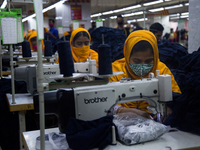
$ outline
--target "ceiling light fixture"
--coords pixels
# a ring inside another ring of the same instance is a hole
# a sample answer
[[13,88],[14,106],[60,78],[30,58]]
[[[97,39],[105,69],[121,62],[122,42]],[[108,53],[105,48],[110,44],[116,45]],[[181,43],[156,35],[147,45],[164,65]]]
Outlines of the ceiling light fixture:
[[138,5],[127,7],[125,7],[125,10],[129,10],[141,7],[141,5],[139,3]]
[[111,16],[110,19],[116,19],[118,17],[116,16]]
[[164,10],[164,8],[162,7],[160,8],[152,9],[148,10],[151,12],[155,12]]
[[121,9],[113,10],[114,13],[121,12],[121,11],[125,11],[127,9],[123,8]]
[[90,16],[91,18],[101,16],[103,14],[99,13],[98,14],[94,14]]
[[105,15],[112,14],[114,12],[112,11],[106,11],[108,12],[104,12],[101,14]]
[[178,12],[177,14],[172,14],[168,16],[170,17],[180,16],[180,15]]
[[185,3],[185,6],[189,6],[189,3]]
[[185,16],[180,16],[180,18],[188,18],[190,16],[188,15],[183,15]]
[[5,8],[7,4],[7,0],[4,0],[1,6],[1,9]]
[[179,19],[179,17],[172,17],[169,19]]
[[182,17],[184,15],[189,15],[189,12],[184,12],[186,13],[181,13]]
[[[144,18],[140,18],[142,19],[137,19],[137,22],[144,21]],[[145,18],[145,20],[148,20],[148,18]]]
[[127,17],[136,15],[133,13],[129,13],[131,14],[125,14],[121,16],[123,17]]
[[161,3],[164,1],[162,0],[157,0],[159,1],[147,2],[149,3],[144,3],[143,6],[148,6]]
[[177,5],[171,6],[168,7],[165,7],[165,9],[170,9],[182,7],[184,6],[181,4]]
[[[64,3],[66,0],[62,0],[48,7],[43,9],[42,11],[43,13],[54,8],[59,5]],[[34,14],[31,15],[23,19],[22,18],[22,22],[24,22],[36,16],[35,12]]]

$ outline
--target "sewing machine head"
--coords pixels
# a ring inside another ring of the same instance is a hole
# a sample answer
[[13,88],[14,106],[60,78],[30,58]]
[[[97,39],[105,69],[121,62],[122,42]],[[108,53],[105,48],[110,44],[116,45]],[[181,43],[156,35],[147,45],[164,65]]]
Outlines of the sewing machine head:
[[[28,66],[18,67],[14,69],[15,80],[20,81],[25,81],[27,84],[28,92],[32,95],[36,94],[37,92],[37,78],[36,80],[37,65],[30,65]],[[55,82],[55,80],[49,77],[51,76],[60,75],[60,73],[59,64],[44,64],[43,67],[43,83],[46,83]],[[74,66],[75,72],[80,73],[97,73],[96,62],[96,60],[88,60],[87,62],[75,63],[74,62]]]
[[[45,102],[45,110],[46,114],[55,114],[58,116],[59,124],[59,128],[61,132],[65,132],[65,128],[69,117],[74,117],[78,119],[87,120],[93,120],[104,116],[109,114],[113,106],[117,104],[144,100],[148,103],[151,108],[155,108],[156,112],[163,114],[164,112],[163,105],[167,102],[172,100],[172,96],[171,75],[159,75],[158,79],[154,78],[150,78],[141,80],[124,80],[124,79],[120,82],[114,82],[103,85],[89,86],[72,88],[64,89],[60,89],[54,93],[55,102],[53,106],[49,103],[52,103],[52,91],[51,96],[49,101],[48,92],[44,92]],[[34,108],[38,114],[39,108],[39,103],[38,96],[34,96]],[[54,107],[54,112],[50,111],[48,107]]]

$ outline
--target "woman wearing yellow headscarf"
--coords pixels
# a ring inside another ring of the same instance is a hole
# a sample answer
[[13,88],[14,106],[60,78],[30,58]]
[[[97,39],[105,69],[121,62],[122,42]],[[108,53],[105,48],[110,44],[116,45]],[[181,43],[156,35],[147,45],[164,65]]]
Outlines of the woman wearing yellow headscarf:
[[[31,50],[34,52],[37,52],[37,31],[32,31],[30,36],[29,36],[28,40],[30,43]],[[42,49],[44,53],[44,48],[45,48],[43,40],[42,41]]]
[[[90,54],[91,59],[95,59],[96,60],[97,68],[98,66],[98,53],[93,50],[90,49],[90,47],[91,37],[89,33],[86,29],[82,28],[78,28],[74,30],[73,31],[70,38],[70,42],[71,48],[73,59],[74,62],[86,62]],[[58,64],[59,60],[59,58],[57,62]]]
[[[159,54],[158,50],[156,37],[149,31],[141,30],[133,32],[132,32],[128,37],[125,42],[124,49],[124,54],[125,58],[116,61],[112,64],[113,70],[113,72],[117,72],[120,71],[124,72],[123,74],[115,76],[110,78],[110,81],[120,81],[122,77],[130,78],[133,80],[137,79],[141,79],[141,76],[144,78],[148,78],[150,72],[152,72],[156,75],[156,70],[160,70],[160,74],[167,74],[171,75],[172,87],[172,91],[177,93],[181,93],[180,89],[175,80],[173,75],[167,66],[159,60]],[[148,104],[144,101],[137,101],[139,102],[134,102],[124,103],[120,105],[121,107],[116,108],[116,113],[120,112],[124,112],[131,111],[141,115],[145,117],[150,118],[150,116],[144,111],[148,112],[147,108]],[[172,110],[168,108],[169,114]],[[141,69],[143,70],[141,75]]]

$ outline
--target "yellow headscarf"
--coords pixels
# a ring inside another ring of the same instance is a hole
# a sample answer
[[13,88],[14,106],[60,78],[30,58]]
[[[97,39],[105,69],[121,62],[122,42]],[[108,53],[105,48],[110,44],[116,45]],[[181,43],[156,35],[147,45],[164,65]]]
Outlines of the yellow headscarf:
[[[113,70],[113,72],[117,72],[120,71],[124,72],[123,74],[115,76],[110,78],[110,81],[120,81],[122,77],[130,78],[134,80],[136,79],[140,79],[141,77],[135,75],[131,68],[129,66],[129,60],[132,49],[134,45],[140,41],[144,40],[149,42],[151,45],[154,51],[154,65],[150,72],[153,72],[156,76],[156,70],[160,70],[160,74],[167,74],[171,75],[172,87],[172,91],[177,93],[181,93],[180,89],[175,80],[173,75],[169,69],[164,63],[160,62],[159,58],[159,54],[158,50],[156,37],[150,31],[140,30],[138,31],[132,32],[128,37],[125,42],[124,49],[124,54],[125,58],[116,61],[112,64]],[[144,101],[138,103],[134,102],[121,104],[123,106],[129,108],[133,107],[135,108],[138,106],[140,110],[148,110],[145,108],[149,105]],[[147,75],[143,76],[144,78],[148,78],[149,74],[149,72]]]
[[[31,39],[35,37],[37,37],[37,31],[33,30],[35,31],[32,31],[30,35],[28,40],[30,43],[31,50],[34,52],[37,52],[37,50],[34,50],[32,44]],[[44,48],[45,48],[43,40],[42,41],[42,49],[44,53]]]
[[[82,31],[85,31],[89,36],[89,42],[91,42],[91,37],[89,33],[86,29],[82,28],[78,28],[74,30],[73,31],[70,38],[70,42],[71,48],[73,59],[74,62],[86,62],[89,56],[89,52],[90,54],[91,59],[95,59],[96,60],[97,68],[98,66],[98,53],[93,50],[90,49],[90,45],[85,47],[86,48],[84,54],[83,53],[76,50],[76,47],[73,47],[72,43],[74,38],[76,35],[78,33]],[[57,61],[58,64],[59,60],[59,58]]]

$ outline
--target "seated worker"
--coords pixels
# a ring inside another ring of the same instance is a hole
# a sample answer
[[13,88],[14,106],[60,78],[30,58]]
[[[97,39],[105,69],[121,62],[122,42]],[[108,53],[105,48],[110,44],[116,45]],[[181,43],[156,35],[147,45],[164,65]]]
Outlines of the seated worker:
[[[30,43],[31,50],[34,52],[37,52],[37,31],[32,31],[30,36],[28,40]],[[44,48],[45,48],[43,40],[42,41],[42,49],[44,53]]]
[[160,23],[156,22],[157,23],[152,24],[149,29],[155,36],[157,40],[157,42],[161,40],[164,29],[164,28]]
[[[90,47],[91,37],[89,33],[86,29],[82,28],[78,28],[74,30],[73,31],[71,35],[70,41],[71,49],[74,63],[75,62],[86,62],[90,54],[91,59],[95,59],[96,60],[97,68],[98,66],[98,53],[93,50],[90,49]],[[59,60],[59,58],[57,61],[58,64]]]
[[33,31],[36,31],[34,29],[32,30],[28,30],[28,31],[25,37],[28,41],[29,39],[29,38]]
[[[157,44],[157,40],[156,38],[151,32],[143,30],[137,30],[139,31],[132,32],[128,37],[125,42],[124,49],[124,54],[125,58],[116,61],[112,63],[113,71],[113,72],[117,72],[121,71],[124,72],[123,74],[111,77],[109,82],[116,81],[120,81],[123,77],[127,78],[131,78],[133,80],[141,79],[141,69],[143,69],[143,73],[142,77],[144,78],[148,78],[150,72],[153,72],[156,76],[156,70],[160,70],[160,74],[167,74],[171,75],[172,87],[172,91],[176,93],[181,93],[181,92],[171,72],[166,65],[159,60],[159,56]],[[147,108],[148,104],[144,101],[138,101],[136,102],[131,102],[120,104],[115,106],[113,110],[113,114],[120,113],[128,112],[132,112],[147,118],[152,118],[149,114]],[[168,107],[167,106],[167,110],[168,116],[173,111]]]

